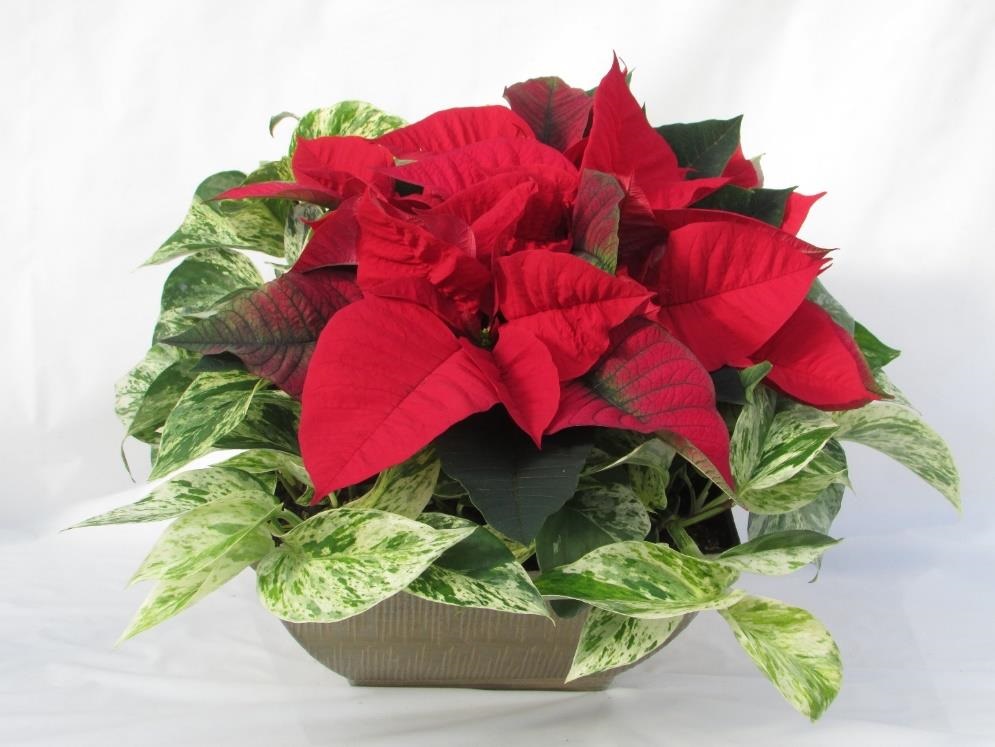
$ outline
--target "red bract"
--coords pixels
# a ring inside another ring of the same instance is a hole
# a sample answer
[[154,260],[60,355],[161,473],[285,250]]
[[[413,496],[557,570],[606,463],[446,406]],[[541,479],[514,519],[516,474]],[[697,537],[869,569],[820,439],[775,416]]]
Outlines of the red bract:
[[[312,236],[289,277],[317,271],[355,280],[364,298],[332,311],[307,368],[299,441],[319,498],[407,459],[459,421],[500,404],[540,449],[545,436],[568,427],[598,426],[658,434],[713,480],[731,490],[728,429],[717,409],[709,370],[768,361],[774,365],[767,381],[789,397],[824,409],[860,406],[880,395],[853,337],[806,297],[816,276],[827,267],[826,252],[794,237],[816,197],[759,190],[760,170],[729,140],[703,160],[700,140],[668,141],[650,126],[617,61],[591,96],[554,78],[534,79],[505,89],[512,110],[495,106],[449,109],[371,141],[349,136],[299,141],[292,162],[295,181],[244,185],[220,197],[273,197],[317,203],[334,209],[312,224]],[[695,202],[721,189],[708,203],[713,209],[695,208]],[[686,166],[708,164],[707,174]]]

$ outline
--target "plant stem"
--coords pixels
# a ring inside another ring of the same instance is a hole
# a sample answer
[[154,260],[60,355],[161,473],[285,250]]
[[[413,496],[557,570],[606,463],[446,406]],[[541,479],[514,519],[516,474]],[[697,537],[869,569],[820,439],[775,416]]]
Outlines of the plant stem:
[[701,511],[693,515],[680,520],[678,522],[681,527],[688,527],[706,520],[718,515],[730,509],[734,504],[733,500],[724,496],[720,497],[711,501],[703,506]]
[[666,525],[666,529],[668,533],[674,541],[679,551],[687,555],[699,557],[703,555],[697,545],[681,524],[677,522],[671,522]]

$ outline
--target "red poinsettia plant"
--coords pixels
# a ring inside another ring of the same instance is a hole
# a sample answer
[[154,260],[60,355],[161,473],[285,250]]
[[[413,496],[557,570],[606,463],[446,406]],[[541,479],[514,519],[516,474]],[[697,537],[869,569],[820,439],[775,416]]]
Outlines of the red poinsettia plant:
[[[743,157],[738,118],[652,127],[617,60],[596,89],[587,93],[555,78],[532,79],[505,89],[508,105],[445,109],[409,126],[357,101],[313,111],[298,121],[288,156],[248,175],[225,171],[202,183],[186,221],[150,261],[187,257],[168,277],[152,350],[118,387],[118,411],[130,434],[154,447],[153,477],[164,477],[213,449],[243,450],[211,468],[180,472],[139,502],[83,524],[176,519],[135,576],[160,582],[125,635],[145,629],[187,606],[249,565],[255,566],[263,603],[286,620],[328,622],[355,615],[399,591],[442,603],[554,616],[590,609],[569,678],[631,663],[666,642],[685,614],[718,609],[751,656],[794,706],[817,718],[839,689],[839,653],[824,627],[802,610],[730,588],[740,572],[783,574],[820,559],[848,477],[841,439],[868,443],[903,462],[957,503],[957,477],[949,452],[881,371],[898,354],[853,320],[817,280],[829,265],[829,252],[796,237],[816,196],[763,188],[759,165]],[[283,257],[277,278],[264,282],[245,249]],[[731,511],[748,509],[750,540],[740,543]]]

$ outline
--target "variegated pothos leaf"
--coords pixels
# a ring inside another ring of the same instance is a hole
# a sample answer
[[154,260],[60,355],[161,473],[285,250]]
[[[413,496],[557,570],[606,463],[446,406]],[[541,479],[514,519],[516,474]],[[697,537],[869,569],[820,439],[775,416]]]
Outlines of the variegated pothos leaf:
[[261,527],[257,528],[241,538],[207,566],[200,570],[180,578],[159,581],[145,600],[121,637],[119,643],[162,622],[189,607],[237,575],[248,566],[265,556],[273,548],[273,541],[268,531]]
[[180,227],[144,264],[156,264],[200,250],[221,248],[250,249],[277,256],[283,256],[284,221],[273,213],[263,201],[249,200],[214,202],[213,198],[225,191],[242,184],[246,178],[242,172],[230,171],[211,175],[198,186],[191,207]]
[[712,559],[716,562],[739,571],[774,576],[787,574],[817,560],[827,549],[841,541],[820,533],[806,530],[789,530],[763,535],[725,551]]
[[256,288],[264,281],[252,261],[242,253],[228,249],[215,249],[193,253],[171,271],[163,287],[160,305],[160,316],[153,337],[156,341],[163,340],[182,331],[197,321],[197,315],[207,312],[222,300],[241,290]]
[[404,462],[382,472],[369,492],[344,507],[351,509],[376,509],[392,512],[413,519],[420,515],[432,497],[439,475],[440,463],[432,448],[426,448]]
[[282,473],[309,487],[310,479],[300,457],[294,454],[274,449],[257,448],[247,450],[221,463],[221,465],[235,468],[253,475],[258,475],[276,472]]
[[359,614],[406,587],[420,575],[445,551],[471,534],[473,527],[438,530],[394,513],[370,509],[324,511],[301,523],[282,538],[282,544],[260,561],[257,567],[259,595],[265,606],[281,619],[297,622],[333,622]]
[[145,497],[134,503],[114,509],[76,524],[71,528],[126,523],[154,522],[177,517],[199,506],[223,498],[262,491],[273,494],[273,482],[255,477],[238,469],[221,466],[184,472],[156,487]]
[[833,417],[840,428],[837,438],[856,442],[877,450],[891,457],[908,468],[945,496],[959,511],[961,507],[959,475],[949,448],[940,436],[929,426],[915,410],[894,402],[878,401],[857,409],[833,413]]
[[822,450],[800,471],[786,481],[758,491],[750,491],[739,501],[755,515],[779,515],[795,511],[807,505],[823,493],[831,485],[849,486],[849,481],[845,456],[842,447],[834,440],[830,440]]
[[290,149],[292,154],[299,138],[308,139],[326,136],[358,136],[372,139],[405,125],[404,120],[399,117],[387,114],[366,102],[352,100],[340,102],[330,107],[313,110],[301,117],[292,137]]
[[548,611],[542,597],[525,570],[516,560],[509,549],[494,534],[466,519],[437,513],[425,513],[419,520],[437,529],[471,528],[473,533],[449,549],[406,588],[408,592],[430,601],[458,606],[493,609],[506,612],[549,616]]
[[197,457],[207,453],[219,440],[237,427],[245,418],[256,391],[266,383],[261,379],[238,371],[202,372],[184,392],[165,422],[160,447],[151,475],[152,480],[165,476]]
[[254,532],[280,508],[274,496],[261,490],[253,492],[245,491],[230,495],[192,509],[170,524],[132,578],[132,582],[151,579],[176,580],[204,570],[244,538]]
[[784,513],[773,515],[750,514],[748,526],[749,538],[753,538],[777,532],[792,530],[808,530],[823,533],[828,532],[840,509],[845,486],[839,482],[828,486],[812,500],[800,508]]
[[826,710],[838,693],[842,678],[842,668],[839,650],[826,628],[806,611],[774,600],[746,595],[742,600],[720,612],[732,629],[741,646],[792,706],[813,720],[818,719]]
[[670,639],[684,618],[680,616],[655,619],[645,619],[625,616],[597,608],[591,608],[581,633],[569,673],[566,678],[567,682],[592,674],[635,663],[659,648]]
[[575,599],[612,612],[640,618],[657,618],[672,617],[703,609],[719,609],[735,603],[742,593],[728,589],[738,576],[736,572],[714,562],[685,555],[665,545],[638,541],[629,541],[603,546],[592,551],[576,562],[546,572],[536,580],[536,585],[544,595]]
[[141,361],[115,384],[115,411],[119,419],[126,429],[130,429],[141,404],[153,382],[168,368],[187,354],[170,346],[155,343]]

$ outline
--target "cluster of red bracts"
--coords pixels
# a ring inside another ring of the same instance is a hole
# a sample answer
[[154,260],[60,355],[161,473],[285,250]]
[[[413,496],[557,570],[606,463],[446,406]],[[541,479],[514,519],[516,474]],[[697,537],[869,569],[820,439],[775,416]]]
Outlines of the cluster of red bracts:
[[358,482],[409,457],[458,421],[499,404],[539,446],[544,436],[568,427],[592,425],[659,433],[682,449],[702,454],[731,485],[728,431],[716,408],[710,371],[770,361],[769,383],[803,403],[826,409],[854,408],[876,398],[872,376],[853,339],[805,295],[827,265],[826,252],[795,238],[813,198],[792,196],[780,228],[728,212],[687,207],[725,184],[758,187],[758,174],[738,151],[719,178],[690,178],[665,139],[650,126],[616,62],[592,96],[548,78],[519,84],[505,92],[512,108],[492,106],[443,111],[376,139],[328,137],[299,141],[292,159],[295,182],[251,184],[228,192],[222,198],[272,197],[305,201],[334,208],[314,224],[312,238],[291,272],[349,274],[363,295],[330,316],[308,366],[302,397],[301,449],[318,496]]

